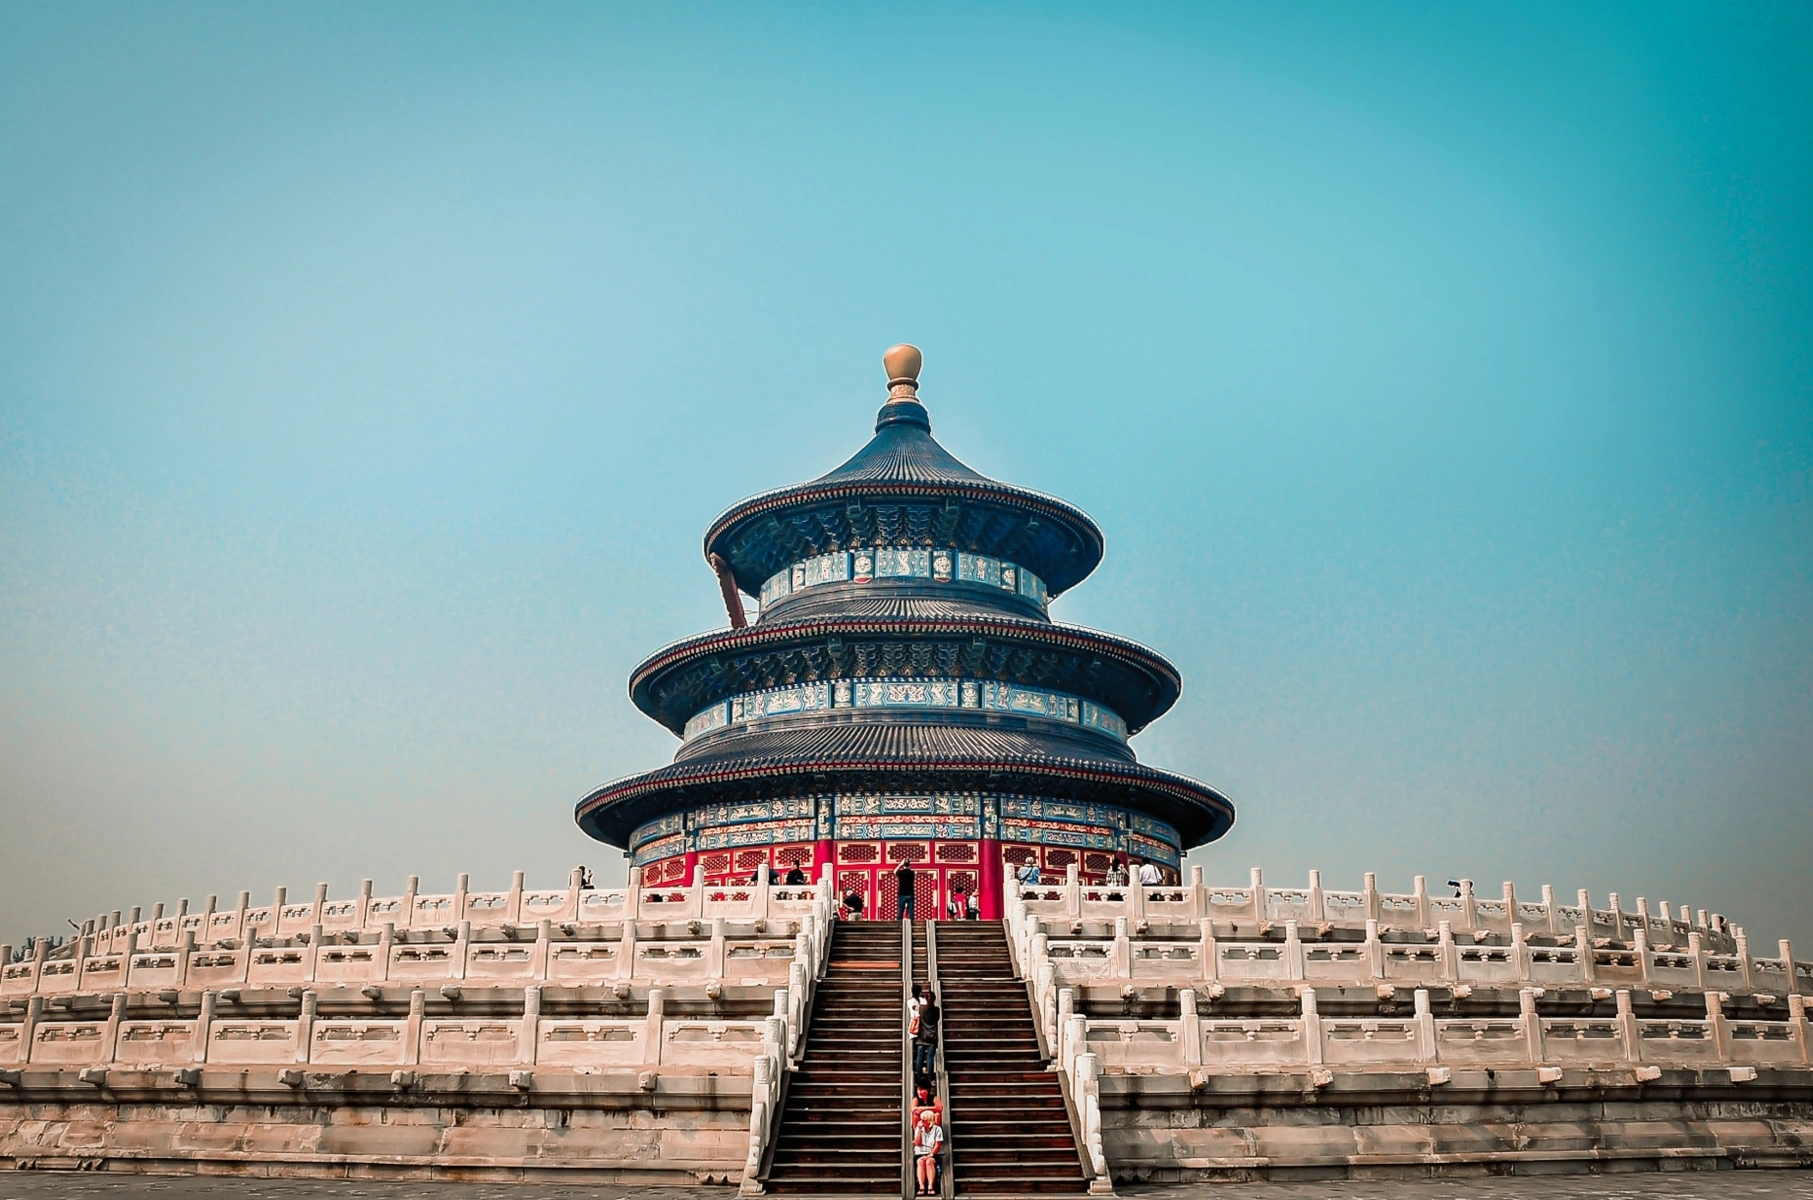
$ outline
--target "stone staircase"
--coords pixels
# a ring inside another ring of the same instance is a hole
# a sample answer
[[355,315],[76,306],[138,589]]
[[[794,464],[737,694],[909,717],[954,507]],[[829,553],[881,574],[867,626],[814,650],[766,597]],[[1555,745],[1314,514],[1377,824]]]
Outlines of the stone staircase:
[[953,1180],[956,1195],[1084,1194],[1088,1189],[1058,1076],[1044,1067],[1025,983],[1016,978],[1002,922],[939,922],[936,934],[939,997],[943,1010]]
[[902,1103],[904,1010],[902,1001],[901,928],[898,922],[838,922],[834,925],[825,973],[816,990],[804,1054],[788,1085],[778,1133],[764,1186],[774,1194],[900,1196],[904,1156]]

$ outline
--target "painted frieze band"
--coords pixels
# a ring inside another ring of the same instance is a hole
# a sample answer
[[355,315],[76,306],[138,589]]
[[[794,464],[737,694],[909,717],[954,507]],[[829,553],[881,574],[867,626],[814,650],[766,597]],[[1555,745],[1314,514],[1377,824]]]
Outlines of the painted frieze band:
[[1072,695],[989,680],[941,679],[858,679],[807,683],[735,696],[702,709],[685,724],[682,738],[689,740],[727,726],[760,721],[768,718],[833,709],[970,709],[1039,717],[1081,726],[1125,742],[1128,735],[1125,721],[1108,708]]
[[938,583],[960,582],[982,584],[1023,596],[1044,607],[1048,599],[1045,581],[1019,565],[992,557],[954,550],[881,547],[836,552],[807,559],[771,576],[762,586],[759,599],[763,607],[792,594],[824,583],[847,582],[865,584],[878,579],[923,579]]

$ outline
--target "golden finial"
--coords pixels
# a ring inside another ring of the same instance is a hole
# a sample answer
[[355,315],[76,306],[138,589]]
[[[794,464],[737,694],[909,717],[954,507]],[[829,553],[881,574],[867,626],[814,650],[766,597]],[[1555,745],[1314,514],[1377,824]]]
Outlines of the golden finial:
[[884,366],[888,373],[889,403],[917,400],[916,390],[918,377],[922,366],[923,356],[918,348],[909,344],[898,344],[885,351],[883,357]]

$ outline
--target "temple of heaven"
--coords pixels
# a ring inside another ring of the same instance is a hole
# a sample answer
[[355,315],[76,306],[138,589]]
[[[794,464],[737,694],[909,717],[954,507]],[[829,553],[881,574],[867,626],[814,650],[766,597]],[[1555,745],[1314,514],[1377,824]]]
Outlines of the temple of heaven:
[[[872,916],[897,914],[896,866],[914,864],[916,912],[924,917],[973,894],[983,920],[1003,916],[1003,878],[1030,862],[1061,876],[1074,864],[1085,881],[1100,882],[1112,866],[1153,862],[1174,879],[1183,852],[1221,837],[1235,820],[1229,800],[1201,782],[1138,763],[1129,740],[1179,699],[1181,676],[1163,657],[1127,639],[1050,620],[1049,603],[1088,576],[1103,558],[1103,533],[1085,513],[1064,501],[980,475],[934,440],[927,411],[917,394],[921,352],[899,345],[884,354],[889,390],[868,445],[826,476],[742,500],[710,525],[703,548],[722,586],[732,626],[664,647],[632,672],[631,701],[682,739],[672,764],[602,786],[578,802],[575,819],[590,837],[627,851],[644,885],[747,880],[766,864],[782,877],[797,864],[814,879],[831,867],[839,896],[861,893]],[[760,598],[759,617],[748,623],[739,592]]]

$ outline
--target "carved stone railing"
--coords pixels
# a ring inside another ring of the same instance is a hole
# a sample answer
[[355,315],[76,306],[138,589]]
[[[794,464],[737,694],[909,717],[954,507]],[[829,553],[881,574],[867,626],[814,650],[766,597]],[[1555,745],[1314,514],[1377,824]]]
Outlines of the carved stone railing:
[[1107,922],[1123,917],[1135,928],[1143,923],[1212,921],[1253,933],[1292,920],[1307,928],[1358,929],[1375,920],[1383,931],[1434,930],[1445,920],[1456,931],[1507,936],[1515,924],[1531,934],[1572,937],[1577,927],[1587,927],[1589,937],[1628,943],[1641,931],[1651,945],[1685,945],[1690,934],[1698,933],[1709,950],[1735,951],[1735,929],[1719,914],[1661,903],[1653,914],[1645,897],[1636,898],[1636,912],[1624,912],[1615,893],[1606,908],[1594,908],[1583,889],[1572,906],[1556,902],[1551,886],[1543,886],[1539,903],[1518,898],[1512,883],[1504,882],[1500,898],[1477,898],[1472,880],[1460,880],[1458,897],[1431,896],[1424,877],[1417,876],[1411,893],[1379,892],[1374,874],[1366,873],[1361,891],[1325,891],[1318,871],[1311,871],[1306,889],[1267,887],[1258,868],[1252,870],[1248,887],[1205,886],[1201,867],[1192,867],[1189,884],[1169,886],[1110,886],[1079,883],[1074,863],[1063,882],[1010,885],[1009,918],[1032,916],[1057,927],[1070,922]]
[[[539,894],[519,889],[506,904],[475,909],[467,900],[441,907],[420,896],[362,906],[366,913],[481,911],[491,915],[487,924],[466,917],[449,924],[404,928],[389,920],[331,929],[322,924],[266,936],[254,910],[235,912],[225,923],[203,914],[183,926],[175,945],[144,945],[139,935],[162,920],[85,935],[52,954],[41,941],[32,956],[14,964],[9,946],[0,949],[0,998],[172,988],[380,983],[417,980],[566,985],[633,980],[670,984],[714,982],[780,986],[788,981],[791,962],[803,952],[819,962],[833,908],[828,885],[806,889],[774,885],[716,901],[699,888],[696,903],[650,903],[664,921],[632,917],[633,888],[623,893],[582,891],[569,907],[583,919],[559,922],[545,915],[524,926],[503,920],[501,914],[533,911]],[[198,932],[206,927],[219,935],[204,943]]]
[[1330,1070],[1428,1070],[1431,1084],[1447,1083],[1447,1068],[1534,1067],[1558,1080],[1561,1067],[1638,1067],[1638,1079],[1657,1077],[1644,1072],[1666,1066],[1727,1068],[1734,1083],[1754,1080],[1757,1067],[1802,1068],[1813,1066],[1813,1032],[1803,996],[1790,996],[1782,1021],[1726,1018],[1720,992],[1706,992],[1704,1019],[1638,1017],[1629,990],[1615,991],[1616,1014],[1602,1016],[1542,1015],[1539,1005],[1542,989],[1521,989],[1518,1016],[1435,1018],[1427,990],[1415,990],[1413,1015],[1394,1017],[1323,1017],[1315,988],[1303,989],[1297,1018],[1206,1017],[1199,1012],[1195,990],[1182,990],[1176,1019],[1104,1019],[1075,1012],[1075,992],[1065,987],[1058,994],[1059,1063],[1076,1078],[1080,1059],[1094,1056],[1103,1071],[1127,1073],[1216,1073],[1300,1069],[1327,1083]]
[[793,886],[781,884],[706,885],[698,869],[691,884],[655,888],[634,884],[612,888],[583,888],[578,870],[560,888],[529,888],[519,870],[507,891],[471,891],[468,875],[461,874],[452,893],[422,893],[419,877],[411,876],[402,895],[374,896],[370,879],[363,882],[357,898],[330,899],[327,884],[317,884],[311,901],[290,903],[286,888],[277,888],[271,904],[252,905],[249,892],[240,892],[233,907],[220,909],[216,895],[207,897],[201,910],[191,912],[185,899],[169,915],[160,902],[144,917],[142,908],[99,915],[84,924],[82,934],[97,954],[121,951],[129,938],[138,950],[177,949],[189,933],[202,946],[259,937],[281,939],[307,935],[318,927],[328,934],[376,934],[387,925],[397,932],[456,928],[463,922],[474,928],[533,928],[543,920],[557,925],[623,921],[758,921],[795,919],[819,906],[828,882]]

